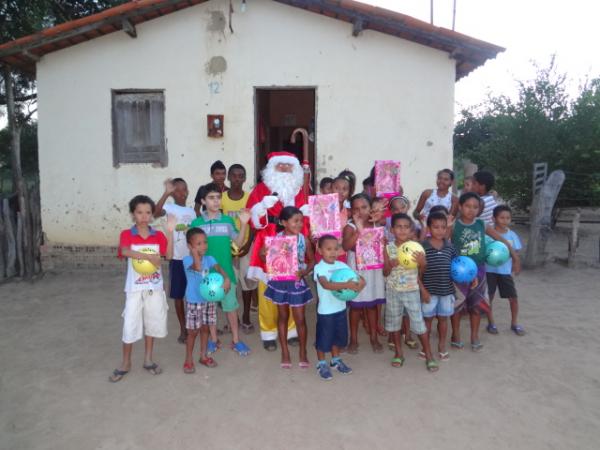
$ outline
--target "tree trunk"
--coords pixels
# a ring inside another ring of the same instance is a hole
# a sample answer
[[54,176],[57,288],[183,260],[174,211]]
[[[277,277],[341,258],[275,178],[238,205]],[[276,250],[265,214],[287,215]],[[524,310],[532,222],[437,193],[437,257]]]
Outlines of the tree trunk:
[[7,104],[7,113],[8,125],[11,136],[11,167],[13,175],[13,180],[18,202],[18,208],[21,215],[22,223],[22,241],[23,265],[21,272],[24,278],[29,279],[33,276],[34,264],[34,255],[32,241],[30,208],[29,207],[29,197],[26,184],[23,176],[21,164],[20,142],[21,128],[18,123],[16,115],[12,75],[9,67],[3,66]]

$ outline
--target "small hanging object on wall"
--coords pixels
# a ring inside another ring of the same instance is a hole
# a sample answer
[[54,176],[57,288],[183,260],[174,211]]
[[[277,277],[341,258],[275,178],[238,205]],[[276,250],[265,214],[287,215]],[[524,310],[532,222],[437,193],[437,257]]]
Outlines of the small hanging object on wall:
[[208,137],[216,138],[220,138],[224,136],[224,115],[207,115],[207,131]]

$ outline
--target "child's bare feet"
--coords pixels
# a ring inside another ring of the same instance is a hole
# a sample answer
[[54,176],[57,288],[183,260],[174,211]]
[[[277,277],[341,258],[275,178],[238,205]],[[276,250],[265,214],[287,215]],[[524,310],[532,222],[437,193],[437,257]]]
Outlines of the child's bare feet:
[[357,354],[359,345],[356,343],[350,343],[350,344],[347,348],[347,353],[352,354]]
[[374,353],[382,353],[383,351],[383,346],[379,342],[376,337],[375,339],[371,339],[371,343],[372,349]]

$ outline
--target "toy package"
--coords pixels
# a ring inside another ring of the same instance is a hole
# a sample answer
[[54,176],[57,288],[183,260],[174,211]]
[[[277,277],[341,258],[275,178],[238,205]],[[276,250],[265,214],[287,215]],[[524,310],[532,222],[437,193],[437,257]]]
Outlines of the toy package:
[[401,166],[400,161],[386,160],[375,161],[375,185],[376,195],[380,197],[390,198],[399,194],[401,190],[400,170]]
[[270,280],[280,281],[287,280],[296,280],[298,270],[298,259],[297,236],[274,236],[264,238],[267,250],[266,257],[266,263],[267,273]]
[[309,205],[311,210],[310,221],[311,234],[313,238],[318,238],[323,235],[328,234],[332,235],[338,239],[341,235],[341,227],[339,205],[339,199],[338,194],[329,194],[325,195],[317,195],[309,196]]
[[384,227],[375,227],[373,228],[365,228],[360,233],[356,245],[356,258],[357,268],[360,270],[371,270],[383,268],[384,234]]

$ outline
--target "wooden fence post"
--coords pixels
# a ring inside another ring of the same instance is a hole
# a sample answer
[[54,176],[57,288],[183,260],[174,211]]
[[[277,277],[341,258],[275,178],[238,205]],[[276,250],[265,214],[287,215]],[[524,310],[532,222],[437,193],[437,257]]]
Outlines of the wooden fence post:
[[575,265],[575,254],[577,250],[579,241],[578,236],[579,227],[580,223],[581,212],[581,208],[578,208],[572,222],[572,227],[571,234],[569,239],[568,252],[568,258],[567,262],[569,267],[573,268]]
[[6,252],[6,277],[8,278],[13,277],[16,273],[16,238],[13,226],[13,221],[11,217],[9,206],[9,202],[8,198],[3,200],[2,210],[7,247]]

